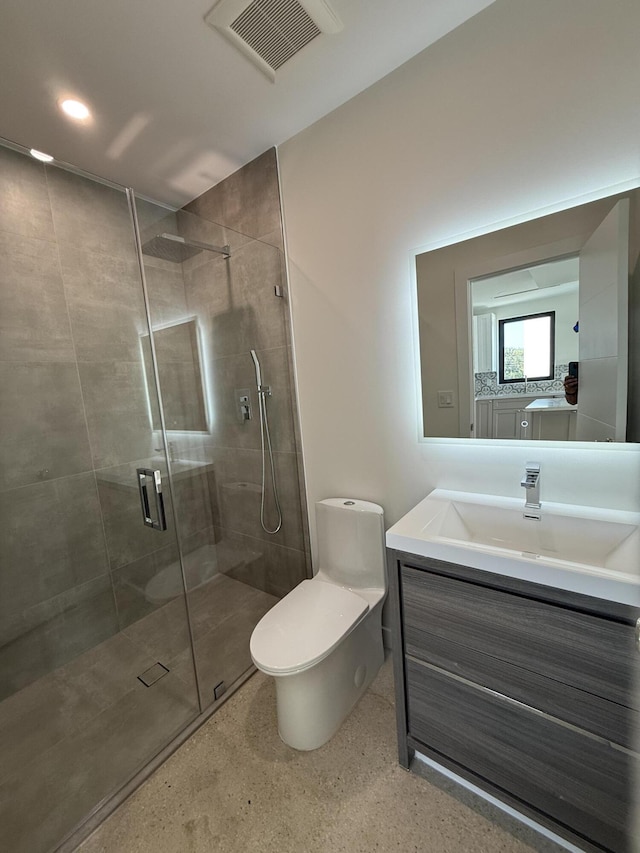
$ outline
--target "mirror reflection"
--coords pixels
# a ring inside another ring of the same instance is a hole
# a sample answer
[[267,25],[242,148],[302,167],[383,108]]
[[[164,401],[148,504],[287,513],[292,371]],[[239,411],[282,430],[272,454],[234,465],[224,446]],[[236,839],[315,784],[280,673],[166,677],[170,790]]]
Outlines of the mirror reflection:
[[[162,394],[166,427],[167,431],[185,431],[206,432],[207,424],[197,326],[195,318],[154,329],[154,339],[159,380]],[[144,335],[142,349],[144,357],[145,374],[148,388],[153,388],[153,370],[148,343],[148,335]],[[159,413],[154,410],[152,416],[154,430],[160,430]]]
[[640,190],[633,190],[416,256],[424,435],[428,437],[458,437],[541,440],[640,441],[640,422],[638,392],[639,361],[637,332],[640,296],[639,234]]

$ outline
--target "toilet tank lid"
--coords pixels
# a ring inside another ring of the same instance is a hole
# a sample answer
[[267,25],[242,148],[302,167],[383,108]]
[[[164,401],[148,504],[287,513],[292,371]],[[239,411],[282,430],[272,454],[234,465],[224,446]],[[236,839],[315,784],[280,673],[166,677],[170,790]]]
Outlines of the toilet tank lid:
[[372,502],[345,497],[346,498],[329,498],[317,502],[318,504],[343,508],[355,511],[363,511],[370,512],[382,515],[383,511],[382,507]]
[[283,674],[305,669],[327,656],[368,610],[368,603],[355,593],[337,585],[315,579],[303,581],[262,617],[251,637],[250,648],[253,661],[261,670],[275,674]]

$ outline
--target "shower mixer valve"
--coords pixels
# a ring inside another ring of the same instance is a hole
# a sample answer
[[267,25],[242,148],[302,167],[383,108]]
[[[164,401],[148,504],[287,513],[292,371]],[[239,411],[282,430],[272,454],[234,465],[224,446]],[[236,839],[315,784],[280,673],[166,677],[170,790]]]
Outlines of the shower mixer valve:
[[252,419],[252,412],[250,398],[250,393],[248,389],[240,389],[235,392],[239,416],[239,420],[243,422],[248,421]]

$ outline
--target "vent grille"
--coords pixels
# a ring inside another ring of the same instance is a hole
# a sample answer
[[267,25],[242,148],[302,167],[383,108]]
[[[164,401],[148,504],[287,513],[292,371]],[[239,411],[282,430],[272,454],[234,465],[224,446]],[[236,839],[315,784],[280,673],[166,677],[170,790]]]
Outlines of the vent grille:
[[275,71],[319,35],[321,31],[313,20],[297,0],[254,0],[230,25],[230,29],[242,39]]
[[342,23],[325,0],[219,0],[203,19],[207,24],[217,30],[260,69],[274,83],[277,71],[290,59],[321,34],[336,33],[342,31]]

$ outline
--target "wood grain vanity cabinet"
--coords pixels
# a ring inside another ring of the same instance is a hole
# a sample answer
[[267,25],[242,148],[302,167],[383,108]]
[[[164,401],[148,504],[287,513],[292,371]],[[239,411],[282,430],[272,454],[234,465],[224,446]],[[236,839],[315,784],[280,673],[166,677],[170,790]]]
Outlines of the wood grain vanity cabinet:
[[592,851],[631,852],[633,774],[638,772],[635,739],[640,715],[634,685],[634,672],[639,656],[635,648],[635,624],[639,612],[629,606],[389,549],[389,569],[392,607],[400,764],[407,768],[415,750],[426,755],[582,847]]

